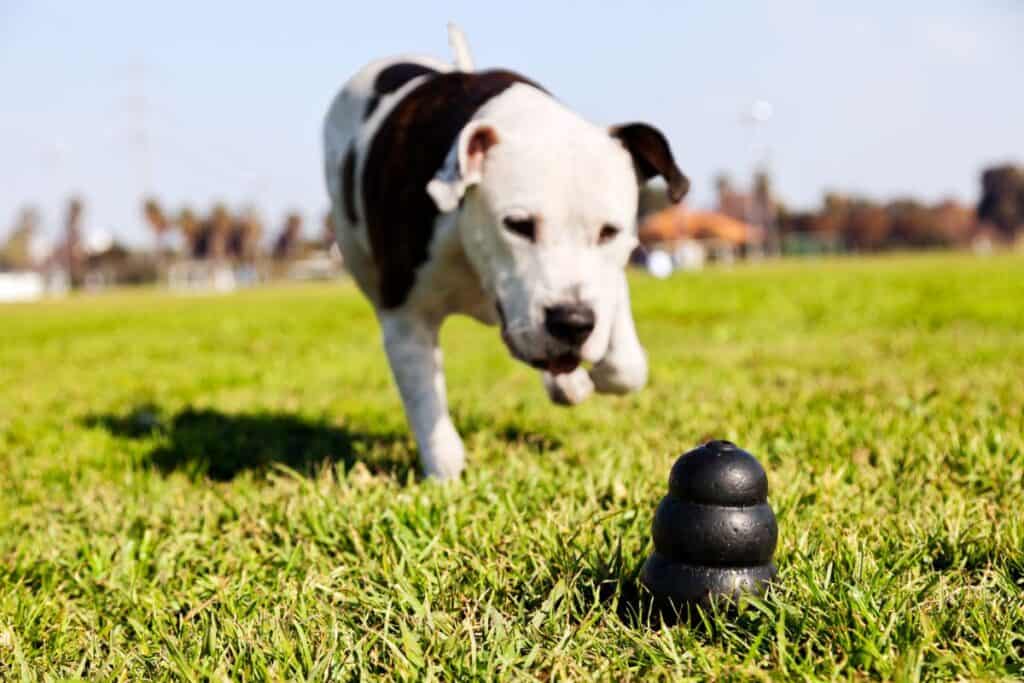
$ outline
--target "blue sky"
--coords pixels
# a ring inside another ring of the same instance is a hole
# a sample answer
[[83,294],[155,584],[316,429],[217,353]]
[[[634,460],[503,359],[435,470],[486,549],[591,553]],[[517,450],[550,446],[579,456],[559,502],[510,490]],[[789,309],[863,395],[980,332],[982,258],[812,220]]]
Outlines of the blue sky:
[[[1024,159],[1024,5],[1016,0],[961,2],[665,2],[367,3],[137,2],[0,0],[0,235],[6,233],[19,207],[30,202],[42,208],[46,228],[56,229],[65,197],[77,192],[87,200],[86,227],[111,230],[131,243],[147,238],[139,216],[139,197],[152,190],[170,207],[207,208],[214,201],[258,205],[273,232],[289,207],[305,212],[310,224],[326,207],[319,150],[320,120],[332,96],[349,75],[372,57],[410,51],[447,56],[445,24],[451,18],[464,27],[480,66],[506,66],[526,72],[590,120],[605,123],[644,119],[664,129],[683,168],[694,182],[690,200],[699,206],[711,203],[714,174],[723,170],[740,179],[748,175],[757,155],[767,154],[779,194],[793,206],[815,205],[826,187],[885,198],[909,193],[931,201],[947,196],[975,202],[978,170],[986,163]],[[757,143],[740,115],[758,98],[771,102],[775,115],[761,128]]]

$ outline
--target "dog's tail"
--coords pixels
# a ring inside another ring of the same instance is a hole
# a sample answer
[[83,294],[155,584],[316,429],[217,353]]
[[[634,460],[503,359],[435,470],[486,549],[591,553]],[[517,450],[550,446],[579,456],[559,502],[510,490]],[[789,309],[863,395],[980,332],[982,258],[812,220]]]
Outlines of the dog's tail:
[[453,22],[448,22],[448,31],[449,41],[454,57],[454,65],[457,70],[465,72],[470,72],[474,70],[474,63],[464,32]]

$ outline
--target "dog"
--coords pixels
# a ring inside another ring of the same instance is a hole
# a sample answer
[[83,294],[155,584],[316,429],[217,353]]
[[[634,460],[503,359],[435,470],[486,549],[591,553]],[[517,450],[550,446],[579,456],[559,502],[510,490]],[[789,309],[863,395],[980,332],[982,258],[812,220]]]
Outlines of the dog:
[[603,128],[581,118],[532,80],[508,70],[475,70],[466,39],[458,27],[448,25],[454,64],[422,56],[404,56],[371,62],[347,82],[329,107],[323,127],[324,169],[338,244],[355,282],[375,308],[382,331],[384,348],[417,444],[423,475],[440,480],[457,478],[465,467],[465,448],[449,414],[438,334],[443,319],[456,312],[500,328],[503,342],[513,357],[539,370],[550,399],[560,404],[577,404],[595,391],[616,394],[638,390],[647,382],[648,364],[634,326],[625,271],[627,261],[635,246],[639,185],[661,175],[671,200],[679,202],[690,187],[661,131],[642,122]]

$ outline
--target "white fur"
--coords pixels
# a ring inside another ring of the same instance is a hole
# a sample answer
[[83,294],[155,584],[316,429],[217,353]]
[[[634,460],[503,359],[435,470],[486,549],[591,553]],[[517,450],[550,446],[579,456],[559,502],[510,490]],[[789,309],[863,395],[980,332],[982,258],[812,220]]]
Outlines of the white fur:
[[439,324],[422,315],[399,313],[381,312],[379,316],[383,332],[385,350],[419,448],[423,471],[426,476],[439,479],[449,479],[458,476],[464,468],[464,447],[448,413],[441,352],[437,340]]
[[[499,141],[486,155],[485,169],[480,178],[461,178],[459,182],[476,190],[465,195],[457,220],[466,254],[479,276],[485,295],[502,305],[506,318],[505,339],[513,355],[526,361],[554,356],[567,349],[544,332],[543,320],[545,307],[574,301],[590,305],[596,313],[596,326],[582,350],[583,360],[598,362],[608,347],[621,273],[633,248],[638,194],[636,177],[629,154],[605,129],[586,122],[551,97],[529,86],[516,84],[481,108],[471,125],[493,127]],[[538,220],[536,244],[502,228],[504,217],[536,216]],[[609,244],[598,245],[598,234],[605,223],[623,228],[621,234]]]
[[552,401],[558,404],[569,406],[579,404],[590,396],[595,389],[595,385],[588,372],[581,366],[571,372],[556,374],[549,372],[542,372],[542,378],[543,384]]
[[[636,243],[637,179],[629,153],[606,130],[587,122],[549,96],[530,86],[517,83],[485,104],[461,132],[448,157],[426,189],[439,208],[428,261],[417,270],[415,285],[401,308],[378,311],[387,354],[419,451],[424,474],[437,479],[453,479],[464,469],[464,448],[448,412],[438,330],[446,316],[460,312],[490,325],[499,323],[498,305],[506,315],[502,336],[512,355],[524,361],[545,361],[571,350],[565,343],[551,337],[543,327],[546,306],[584,303],[595,311],[595,329],[577,353],[594,367],[557,374],[542,372],[544,385],[553,401],[572,405],[583,400],[594,391],[616,393],[639,389],[647,381],[647,359],[638,339],[631,314],[624,267]],[[357,183],[368,145],[389,110],[421,80],[416,78],[383,100],[367,122],[361,120],[377,73],[396,61],[415,61],[445,71],[453,68],[429,58],[405,56],[371,63],[347,83],[330,108],[324,126],[325,171],[340,248],[356,281],[373,303],[378,304],[378,283],[363,218],[366,210],[357,200],[359,223],[350,226],[343,207],[340,168],[347,147],[354,142],[358,158]],[[535,244],[502,227],[505,217],[538,217]],[[452,26],[450,36],[458,70],[472,69],[472,61],[462,32]],[[482,155],[468,155],[467,143],[484,126],[493,130],[498,142]],[[608,223],[622,231],[606,244],[598,244],[599,231]]]

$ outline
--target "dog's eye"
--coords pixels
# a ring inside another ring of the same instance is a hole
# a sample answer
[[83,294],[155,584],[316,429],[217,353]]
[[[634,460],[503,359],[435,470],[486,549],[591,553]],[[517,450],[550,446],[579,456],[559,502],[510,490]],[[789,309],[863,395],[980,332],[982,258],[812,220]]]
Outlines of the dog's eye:
[[536,240],[536,223],[534,218],[518,218],[506,217],[503,222],[506,229],[532,242]]
[[599,235],[598,242],[600,244],[604,244],[614,239],[620,232],[619,228],[607,224],[602,227]]

